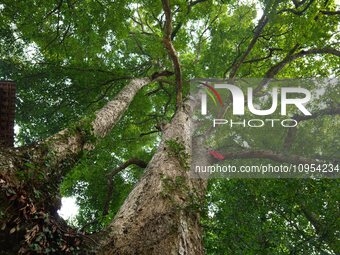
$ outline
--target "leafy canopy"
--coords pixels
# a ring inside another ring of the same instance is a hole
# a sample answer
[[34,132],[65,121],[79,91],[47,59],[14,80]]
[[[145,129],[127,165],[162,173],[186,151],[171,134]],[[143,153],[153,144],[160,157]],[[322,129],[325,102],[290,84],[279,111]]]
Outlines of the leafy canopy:
[[[161,1],[96,0],[16,1],[3,0],[0,5],[0,78],[16,80],[18,89],[16,123],[21,127],[16,141],[23,146],[44,138],[72,124],[82,116],[89,115],[113,98],[132,77],[150,76],[154,73],[167,69],[172,71],[172,64],[162,43],[164,20]],[[237,71],[237,77],[263,77],[271,67],[283,61],[289,54],[328,47],[336,48],[339,43],[339,26],[338,15],[326,15],[320,11],[336,11],[335,1],[275,1],[271,0],[251,1],[194,1],[172,0],[173,42],[180,58],[185,92],[188,93],[189,79],[199,77],[225,78],[249,47],[264,13],[268,20],[252,48]],[[205,243],[207,254],[329,254],[329,249],[322,234],[318,234],[302,211],[300,204],[304,202],[306,208],[321,218],[327,233],[339,227],[334,222],[338,214],[338,182],[329,180],[231,180],[217,179],[210,182],[202,223],[205,227]],[[158,125],[169,121],[175,110],[175,86],[173,77],[166,82],[154,83],[141,90],[122,120],[106,138],[102,140],[95,150],[85,154],[77,165],[64,180],[61,190],[64,196],[76,196],[81,207],[77,223],[80,227],[101,216],[107,191],[107,174],[129,158],[135,157],[148,161],[156,150],[159,139]],[[339,141],[338,133],[330,127],[334,121],[339,121],[337,116],[306,122],[298,133],[298,137],[290,152],[313,156],[321,145],[326,156],[339,151],[339,144],[334,145],[334,136]],[[331,54],[308,54],[291,61],[278,72],[276,77],[290,78],[319,76],[323,77],[339,75],[340,59]],[[110,221],[141,174],[143,170],[137,167],[131,167],[114,177],[114,195],[110,205],[109,214],[94,224],[85,226],[88,231],[99,229]],[[242,138],[251,144],[254,148],[281,147],[282,140],[263,139],[264,133],[260,129],[255,132],[242,134]],[[325,91],[332,102],[339,103],[339,90]],[[307,139],[313,143],[304,144]],[[231,142],[237,143],[230,135]]]

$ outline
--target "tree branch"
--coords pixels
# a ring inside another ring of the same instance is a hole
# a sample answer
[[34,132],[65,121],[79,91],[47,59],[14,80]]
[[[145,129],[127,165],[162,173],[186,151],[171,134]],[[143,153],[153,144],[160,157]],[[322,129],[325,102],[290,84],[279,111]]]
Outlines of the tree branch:
[[164,33],[163,43],[168,52],[169,55],[173,63],[175,73],[176,83],[176,104],[177,110],[182,104],[182,94],[183,84],[181,70],[179,58],[178,59],[177,53],[172,43],[171,37],[172,29],[172,17],[170,5],[169,0],[162,0],[162,4],[165,16],[165,20]]
[[[181,20],[180,23],[179,21],[173,30],[171,34],[171,40],[173,40],[182,26],[183,26],[183,22]],[[191,11],[192,7],[200,3],[207,1],[208,0],[198,0],[191,2],[188,6],[187,12],[186,13],[186,17]]]
[[310,164],[312,163],[319,164],[323,162],[316,159],[313,159],[307,158],[297,155],[289,155],[269,150],[253,150],[255,151],[251,151],[229,152],[221,152],[221,154],[224,158],[225,159],[251,159],[256,158],[269,159],[274,161],[283,163],[302,164]]
[[[288,64],[293,61],[297,59],[308,55],[319,54],[329,54],[334,55],[340,57],[340,51],[337,50],[333,48],[327,47],[323,48],[318,48],[306,50],[301,50],[300,52],[293,54],[289,53],[283,60],[275,65],[269,69],[265,75],[265,78],[273,78]],[[298,47],[294,47],[294,52],[297,48]]]
[[[299,11],[294,9],[284,9],[277,12],[277,14],[281,14],[285,12],[289,12],[299,16],[303,15],[305,12],[311,5],[315,0],[310,0],[303,9]],[[295,4],[296,9],[297,8],[303,4],[304,4],[305,1],[304,1],[301,3]],[[295,3],[297,3],[296,1]]]
[[[48,153],[52,156],[53,164],[58,164],[66,160],[75,160],[83,149],[90,150],[94,148],[96,144],[96,140],[99,138],[105,137],[118,122],[125,112],[137,93],[139,92],[141,88],[152,82],[170,75],[168,72],[162,72],[155,79],[145,78],[135,78],[118,93],[113,100],[109,101],[103,108],[96,112],[93,121],[91,122],[86,118],[75,124],[73,128],[67,128],[48,138],[42,142],[42,146],[47,146]],[[71,165],[66,169],[69,169],[74,163],[69,162]]]
[[325,15],[332,15],[330,16],[339,15],[340,13],[340,11],[326,11],[322,10],[319,12]]
[[236,76],[238,70],[246,58],[248,56],[255,45],[262,32],[264,28],[268,22],[269,19],[268,18],[265,14],[263,14],[254,32],[254,35],[247,49],[240,58],[236,62],[233,66],[230,73],[229,78],[232,79]]
[[245,63],[251,63],[258,62],[268,59],[272,57],[274,51],[282,51],[282,49],[280,48],[269,48],[268,51],[269,49],[269,53],[264,57],[256,58],[242,62]]
[[[296,115],[292,118],[294,119],[298,122],[306,120],[315,119],[319,117],[324,116],[331,115],[329,116],[336,115],[340,115],[340,108],[338,105],[338,107],[321,110],[318,112],[312,114],[314,115]],[[289,129],[288,130],[288,131],[284,141],[284,151],[288,151],[289,149],[292,145],[294,141],[297,129],[298,128],[294,127]]]
[[313,119],[317,118],[321,116],[332,115],[340,115],[340,105],[336,106],[338,107],[324,109],[319,111],[320,112],[313,113],[313,115],[296,115],[292,118],[299,122],[301,121]]
[[146,168],[147,164],[145,161],[135,158],[131,158],[121,165],[114,169],[107,175],[108,179],[108,181],[107,186],[108,186],[106,198],[104,203],[102,216],[106,216],[108,214],[109,210],[109,206],[112,199],[114,189],[113,182],[113,177],[123,170],[130,166],[131,165],[136,165],[140,167],[141,168]]

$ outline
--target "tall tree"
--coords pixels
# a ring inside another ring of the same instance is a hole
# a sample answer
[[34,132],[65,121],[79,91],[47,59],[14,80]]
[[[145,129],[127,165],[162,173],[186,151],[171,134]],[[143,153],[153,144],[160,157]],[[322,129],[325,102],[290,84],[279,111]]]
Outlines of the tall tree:
[[[17,139],[18,148],[0,148],[0,195],[1,248],[3,254],[32,254],[36,253],[57,254],[86,253],[109,254],[263,254],[335,254],[339,252],[338,223],[334,222],[339,212],[337,196],[338,184],[337,180],[211,180],[208,186],[205,180],[189,177],[191,143],[190,105],[187,98],[190,79],[196,77],[234,78],[239,77],[283,77],[338,76],[340,66],[338,9],[334,1],[259,1],[253,4],[234,1],[197,0],[193,1],[113,1],[107,0],[85,1],[9,1],[0,2],[1,32],[0,78],[16,80],[18,87],[16,123],[21,127]],[[278,129],[275,135],[263,138],[269,131],[265,129],[254,132],[230,133],[225,139],[229,143],[224,153],[224,159],[240,159],[239,163],[264,159],[273,162],[306,162],[322,152],[323,159],[338,159],[339,144],[334,144],[335,130],[328,126],[338,126],[339,104],[338,87],[327,87],[324,94],[328,98],[322,103],[329,108],[319,110],[313,118],[294,117],[304,126],[288,130]],[[60,195],[76,196],[81,207],[76,226],[69,226],[57,214],[60,204]],[[259,95],[265,86],[257,86],[255,90]],[[321,133],[321,138],[310,139]],[[216,160],[211,157],[200,160]]]

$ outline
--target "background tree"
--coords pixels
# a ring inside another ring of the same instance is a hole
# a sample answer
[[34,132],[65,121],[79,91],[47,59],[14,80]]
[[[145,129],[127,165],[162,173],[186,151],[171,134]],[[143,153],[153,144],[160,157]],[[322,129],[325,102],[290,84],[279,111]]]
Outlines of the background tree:
[[[293,78],[339,76],[339,11],[334,1],[264,1],[252,2],[200,0],[192,1],[75,1],[69,0],[47,1],[4,1],[0,5],[1,51],[0,78],[16,80],[18,88],[16,123],[21,127],[17,139],[18,149],[1,149],[0,155],[1,215],[1,245],[3,254],[44,252],[54,254],[95,252],[107,254],[156,254],[160,252],[186,254],[275,254],[337,254],[339,250],[338,221],[338,180],[236,180],[218,179],[210,180],[206,194],[205,182],[188,178],[186,160],[190,151],[188,113],[185,101],[191,77],[233,78],[240,77]],[[305,123],[292,131],[277,130],[280,139],[264,138],[264,130],[250,133],[244,132],[241,137],[229,134],[230,147],[226,153],[232,153],[235,159],[245,149],[240,146],[246,141],[253,150],[268,149],[277,153],[313,158],[321,153],[326,158],[339,160],[339,139],[336,128],[339,122],[339,86],[326,88],[324,103],[331,111],[312,119],[300,120]],[[57,215],[60,194],[64,196],[76,196],[80,207],[77,226],[69,227]],[[259,162],[248,153],[249,159],[242,159],[237,162]],[[204,249],[201,245],[201,224],[204,228]],[[266,157],[272,163],[278,158]]]

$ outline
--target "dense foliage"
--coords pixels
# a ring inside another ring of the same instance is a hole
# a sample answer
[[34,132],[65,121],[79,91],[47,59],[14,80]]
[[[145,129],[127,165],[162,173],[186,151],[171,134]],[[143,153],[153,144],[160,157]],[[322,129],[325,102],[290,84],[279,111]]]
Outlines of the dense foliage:
[[[161,1],[147,0],[139,1],[117,0],[68,0],[46,1],[39,0],[17,1],[2,0],[0,4],[0,78],[15,80],[18,88],[16,124],[21,128],[17,138],[17,145],[31,144],[71,125],[82,116],[89,116],[119,92],[132,77],[150,77],[157,72],[174,69],[163,43],[164,17]],[[339,8],[333,0],[285,1],[263,0],[255,1],[171,0],[173,29],[172,38],[180,59],[184,85],[184,93],[188,95],[190,79],[200,77],[230,78],[239,77],[270,77],[291,78],[314,77],[338,77],[340,68],[339,47]],[[209,184],[206,205],[202,209],[206,254],[333,254],[339,250],[339,182],[335,180],[213,179]],[[63,196],[76,196],[80,209],[75,225],[90,232],[100,229],[108,224],[144,170],[137,166],[131,166],[113,177],[113,195],[107,213],[103,213],[108,193],[108,174],[131,157],[148,162],[155,151],[160,140],[161,129],[172,117],[176,108],[175,99],[176,95],[175,76],[144,87],[138,94],[124,117],[106,138],[101,140],[95,150],[86,153],[63,181],[61,192]],[[312,157],[321,153],[325,158],[340,159],[339,115],[333,115],[305,121],[297,131],[296,140],[289,146],[289,153]],[[269,136],[266,128],[229,135],[231,151],[238,151],[244,140],[255,149],[284,150],[284,137],[286,130],[279,129]],[[330,107],[340,107],[339,86],[326,89],[324,104]]]

